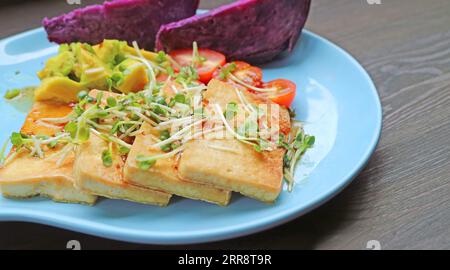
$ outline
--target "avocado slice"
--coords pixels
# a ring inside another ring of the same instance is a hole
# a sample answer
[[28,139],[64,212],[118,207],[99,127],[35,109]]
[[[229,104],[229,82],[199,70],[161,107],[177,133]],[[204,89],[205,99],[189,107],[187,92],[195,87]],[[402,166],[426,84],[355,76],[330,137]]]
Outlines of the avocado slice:
[[35,100],[38,101],[51,100],[65,103],[76,102],[77,100],[77,94],[81,91],[87,89],[80,83],[72,80],[66,77],[50,77],[42,80],[41,84],[35,91]]
[[103,42],[97,45],[93,46],[95,53],[100,60],[107,65],[112,69],[118,64],[122,62],[122,61],[126,59],[125,52],[124,48],[127,46],[126,42],[122,41],[105,39]]
[[105,89],[108,87],[107,80],[111,73],[110,69],[95,53],[95,51],[90,45],[81,43],[72,43],[71,47],[77,60],[77,64],[75,65],[74,70],[76,76],[85,87],[89,89]]
[[114,68],[113,75],[114,87],[118,90],[124,93],[137,92],[143,90],[149,81],[147,70],[145,66],[142,62],[132,59],[126,59]]
[[[62,44],[57,55],[49,59],[43,69],[37,73],[42,82],[40,87],[36,90],[36,100],[45,100],[54,98],[60,101],[69,102],[77,101],[76,95],[79,91],[84,90],[98,89],[105,90],[116,90],[125,93],[142,91],[150,80],[147,68],[141,59],[135,58],[140,56],[135,49],[123,41],[105,39],[102,43],[92,46],[88,44],[79,42],[68,44]],[[156,62],[162,68],[170,66],[170,62],[164,53],[156,53],[143,50],[140,50],[140,54],[148,61]],[[155,75],[159,74],[160,70],[154,69]]]
[[42,79],[54,76],[68,76],[73,69],[75,62],[75,57],[71,51],[65,49],[61,45],[60,53],[54,57],[50,58],[47,62],[45,66],[42,70],[38,72],[38,78]]

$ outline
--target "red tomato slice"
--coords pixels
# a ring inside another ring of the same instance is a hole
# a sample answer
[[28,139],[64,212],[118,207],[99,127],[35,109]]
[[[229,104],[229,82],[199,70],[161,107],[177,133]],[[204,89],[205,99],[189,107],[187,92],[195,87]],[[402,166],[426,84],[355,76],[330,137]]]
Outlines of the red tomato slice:
[[[206,49],[198,49],[199,56],[206,60],[196,67],[199,76],[199,80],[204,83],[208,83],[211,79],[215,71],[226,63],[226,59],[224,55],[218,52],[212,50]],[[174,50],[168,54],[180,65],[183,66],[188,66],[192,64],[193,56],[193,49],[182,49],[178,50]]]
[[160,73],[156,78],[157,81],[160,82],[165,82],[169,77],[168,75],[164,73]]
[[[260,87],[262,84],[262,76],[263,78],[262,70],[259,68],[242,61],[233,61],[235,62],[227,63],[223,68],[229,67],[227,66],[234,64],[237,66],[236,67],[233,71],[232,74],[242,81],[246,83],[256,87]],[[219,68],[213,75],[214,78],[216,78],[220,79],[220,74],[221,70]],[[229,77],[226,81],[232,81]]]
[[263,88],[275,88],[278,90],[268,97],[274,102],[278,104],[286,107],[290,107],[295,97],[296,93],[296,84],[289,80],[283,79],[276,79],[278,80],[271,81],[263,85]]
[[246,83],[256,87],[260,87],[262,84],[262,77],[263,79],[262,69],[258,68],[259,67],[252,66],[244,62],[246,64],[241,64],[242,62],[241,63],[236,65],[239,67],[233,73],[235,76]]
[[243,61],[234,61],[229,64],[234,63],[236,66],[236,70],[243,70],[248,68],[252,66],[248,63]]

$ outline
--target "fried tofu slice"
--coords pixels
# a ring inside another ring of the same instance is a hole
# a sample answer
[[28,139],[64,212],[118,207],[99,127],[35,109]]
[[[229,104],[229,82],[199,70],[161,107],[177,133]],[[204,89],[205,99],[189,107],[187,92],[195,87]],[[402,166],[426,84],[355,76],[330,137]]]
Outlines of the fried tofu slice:
[[[212,138],[203,138],[188,142],[179,162],[178,171],[180,177],[201,183],[210,184],[240,193],[246,196],[268,203],[274,202],[281,191],[283,180],[283,159],[285,152],[282,148],[271,151],[265,151],[261,153],[254,150],[251,145],[244,144],[235,139],[227,137],[223,139]],[[212,80],[208,86],[208,90],[204,94],[205,99],[211,104],[219,104],[222,109],[230,102],[242,103],[233,85],[216,80]],[[275,117],[279,122],[280,131],[284,133],[290,131],[290,121],[288,112],[282,108],[270,112],[279,111],[279,115]],[[252,94],[242,92],[249,103],[257,104],[268,104],[277,106]],[[232,151],[226,151],[222,149],[229,149]]]
[[75,185],[82,190],[102,196],[114,199],[121,199],[140,203],[164,206],[168,204],[172,195],[162,191],[137,186],[123,181],[123,168],[125,163],[115,147],[112,147],[112,157],[113,161],[110,167],[104,165],[102,159],[102,151],[108,149],[108,143],[92,133],[88,141],[80,145],[77,153],[74,167],[75,175]]
[[189,178],[182,179],[178,176],[177,169],[177,162],[176,157],[163,159],[159,159],[154,166],[147,170],[140,169],[135,158],[139,155],[149,156],[164,153],[160,150],[151,149],[150,146],[155,142],[154,137],[158,133],[148,124],[144,124],[141,128],[142,132],[136,136],[133,146],[128,156],[124,169],[125,181],[138,185],[148,187],[161,189],[165,191],[182,197],[209,202],[224,206],[228,204],[231,196],[231,192],[225,189],[220,189],[208,184],[203,184],[190,181]]
[[[284,151],[280,149],[274,151],[261,153],[256,152],[251,146],[244,144],[236,140],[218,140],[198,139],[188,143],[182,155],[179,165],[179,173],[181,177],[190,179],[201,183],[210,184],[237,192],[249,197],[269,203],[275,201],[281,191],[282,185],[283,171],[282,173]],[[220,148],[226,148],[233,149],[233,152],[220,150]]]
[[[80,189],[102,196],[114,199],[121,199],[140,203],[157,205],[161,206],[165,206],[170,202],[171,194],[158,190],[138,186],[125,182],[123,176],[123,170],[125,162],[123,157],[120,155],[116,146],[112,144],[112,165],[108,167],[103,164],[102,156],[102,152],[109,147],[108,142],[94,134],[91,134],[90,138],[78,148],[74,166],[75,178],[75,185]],[[109,97],[116,97],[120,94],[115,94],[110,92],[102,91],[104,100]],[[91,90],[88,94],[92,97],[96,97],[100,90]]]
[[[88,192],[79,190],[73,186],[74,178],[73,172],[74,152],[69,153],[60,166],[57,166],[56,160],[51,158],[51,155],[62,149],[58,147],[47,152],[45,158],[32,157],[27,151],[23,151],[16,155],[10,162],[0,169],[0,188],[3,196],[17,198],[26,198],[40,195],[51,198],[55,201],[60,202],[90,204],[94,204],[97,197]],[[33,106],[32,110],[28,115],[22,128],[21,133],[29,135],[53,135],[63,128],[59,126],[43,125],[38,120],[48,117],[50,118],[63,117],[72,111],[71,106],[54,103],[37,101]]]
[[96,196],[88,192],[80,190],[74,187],[73,183],[74,181],[73,169],[74,153],[70,154],[60,166],[56,166],[55,160],[51,160],[41,159],[37,157],[30,157],[28,152],[22,152],[10,163],[0,170],[0,188],[3,196],[15,198],[26,198],[33,197],[38,195],[48,197],[58,202],[90,204],[94,204],[96,200]]

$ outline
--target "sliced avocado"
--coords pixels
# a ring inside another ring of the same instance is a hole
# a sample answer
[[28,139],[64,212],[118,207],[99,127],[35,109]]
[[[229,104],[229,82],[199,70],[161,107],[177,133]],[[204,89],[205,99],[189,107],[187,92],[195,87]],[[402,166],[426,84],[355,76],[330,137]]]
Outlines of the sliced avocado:
[[57,55],[49,59],[43,69],[37,73],[39,78],[42,79],[54,76],[68,76],[72,70],[75,64],[75,57],[71,51],[68,50],[64,50]]
[[46,78],[41,81],[41,85],[35,90],[35,100],[40,101],[46,100],[50,100],[68,103],[77,101],[77,94],[81,91],[86,89],[82,84],[72,80],[66,77],[49,77],[51,78]]
[[115,88],[120,91],[124,93],[135,92],[142,91],[145,87],[149,81],[147,70],[144,64],[138,60],[130,59],[126,59],[114,68],[112,78]]
[[70,45],[78,63],[74,67],[74,71],[76,76],[80,79],[80,83],[84,85],[86,88],[91,89],[97,88],[98,89],[105,89],[108,87],[107,80],[111,73],[110,68],[95,54],[95,50],[89,45],[80,43],[74,43]]
[[101,61],[107,65],[112,69],[118,64],[125,60],[125,53],[124,49],[127,43],[123,41],[105,39],[103,42],[97,45],[93,46],[95,52]]
[[[117,90],[125,93],[142,91],[149,82],[149,74],[146,66],[141,59],[136,59],[141,55],[146,59],[157,64],[163,69],[165,66],[170,67],[171,63],[166,55],[162,53],[156,53],[143,50],[139,53],[124,41],[114,40],[105,40],[101,43],[93,46],[85,43],[80,43],[62,44],[57,55],[48,60],[44,68],[37,74],[42,82],[40,87],[36,89],[36,100],[54,99],[65,102],[77,102],[76,94],[80,91],[85,90],[97,89],[106,90]],[[161,69],[154,68],[153,71],[156,77]]]

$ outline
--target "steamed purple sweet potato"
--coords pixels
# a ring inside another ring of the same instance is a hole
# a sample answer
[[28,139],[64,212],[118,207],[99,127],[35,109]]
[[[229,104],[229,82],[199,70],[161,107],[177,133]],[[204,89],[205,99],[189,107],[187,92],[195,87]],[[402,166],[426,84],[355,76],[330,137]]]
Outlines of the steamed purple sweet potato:
[[305,24],[310,6],[310,0],[242,0],[210,11],[206,13],[175,22],[163,25],[158,33],[156,46],[157,50],[170,51],[176,49],[191,47],[195,40],[200,47],[214,50],[224,53],[229,60],[243,60],[253,63],[263,63],[271,60],[285,50],[292,51]]
[[71,11],[72,12],[56,17],[50,19],[46,18],[43,21],[43,25],[48,35],[49,40],[57,43],[86,42],[92,44],[100,43],[104,39],[115,39],[124,40],[130,42],[136,40],[140,46],[146,49],[153,50],[155,42],[156,35],[161,25],[189,17],[194,15],[200,0],[116,0],[111,2],[106,2],[102,5],[93,5]]

